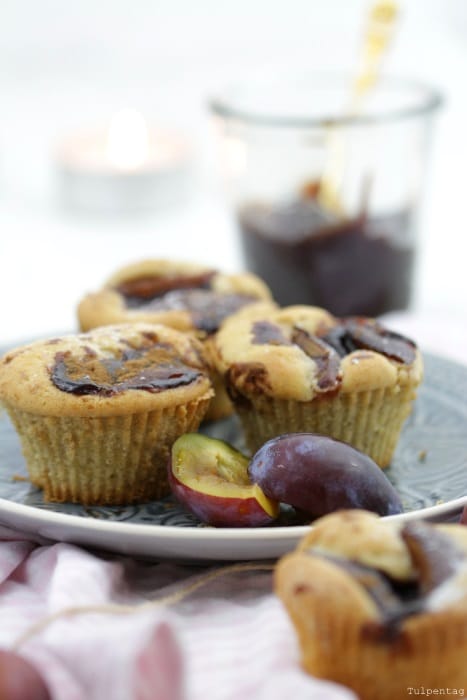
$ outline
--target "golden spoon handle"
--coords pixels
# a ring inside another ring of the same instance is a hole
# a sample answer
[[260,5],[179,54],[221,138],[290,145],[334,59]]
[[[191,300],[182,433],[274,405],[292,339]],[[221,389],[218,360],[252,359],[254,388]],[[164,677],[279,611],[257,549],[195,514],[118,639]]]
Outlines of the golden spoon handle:
[[376,83],[384,55],[387,51],[394,33],[398,10],[397,4],[391,0],[379,0],[372,7],[369,14],[363,45],[361,64],[357,73],[353,86],[351,103],[364,96]]
[[[397,3],[390,0],[377,0],[371,8],[368,17],[359,69],[353,83],[349,103],[345,111],[346,115],[356,115],[361,108],[362,100],[376,83],[378,78],[383,58],[393,37],[398,11]],[[328,129],[327,140],[327,159],[320,183],[318,200],[322,207],[343,215],[344,211],[340,196],[340,189],[345,163],[345,144],[341,134],[337,132],[335,126],[331,125]]]

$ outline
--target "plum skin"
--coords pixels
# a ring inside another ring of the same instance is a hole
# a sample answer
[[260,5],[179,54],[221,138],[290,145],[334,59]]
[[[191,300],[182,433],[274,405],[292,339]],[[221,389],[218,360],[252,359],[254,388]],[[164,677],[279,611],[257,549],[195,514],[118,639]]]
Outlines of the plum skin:
[[322,516],[339,509],[357,508],[372,511],[382,516],[400,514],[403,510],[399,495],[381,469],[369,456],[345,443],[325,436],[312,433],[290,433],[269,440],[253,456],[249,465],[249,475],[252,481],[258,484],[269,498],[291,505],[314,518]]
[[44,681],[39,673],[31,663],[17,653],[2,649],[0,652],[0,698],[7,700],[50,700],[51,696]]
[[247,497],[217,496],[193,489],[179,481],[170,469],[169,474],[169,482],[172,492],[179,502],[183,505],[200,520],[205,523],[217,527],[262,527],[268,525],[275,519],[276,515],[266,511],[255,496],[255,485],[250,486],[251,495]]
[[219,527],[262,527],[271,523],[279,515],[279,505],[265,496],[261,488],[248,480],[248,458],[223,441],[198,434],[185,434],[174,443],[168,465],[168,478],[170,487],[177,500],[204,523]]

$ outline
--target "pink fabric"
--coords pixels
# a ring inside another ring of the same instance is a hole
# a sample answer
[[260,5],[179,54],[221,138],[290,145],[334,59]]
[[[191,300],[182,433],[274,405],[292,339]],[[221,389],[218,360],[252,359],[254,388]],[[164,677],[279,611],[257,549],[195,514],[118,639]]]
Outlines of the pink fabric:
[[177,603],[120,614],[116,611],[70,615],[56,619],[26,639],[17,647],[18,640],[39,621],[66,608],[90,605],[135,605],[176,593],[217,570],[162,563],[137,562],[125,557],[95,555],[75,546],[61,543],[44,546],[31,543],[26,536],[0,526],[0,648],[16,649],[36,666],[45,679],[54,700],[246,700],[281,700],[288,695],[311,700],[350,700],[354,695],[343,688],[309,677],[300,670],[295,634],[279,600],[271,593],[271,571],[227,572],[209,580]]

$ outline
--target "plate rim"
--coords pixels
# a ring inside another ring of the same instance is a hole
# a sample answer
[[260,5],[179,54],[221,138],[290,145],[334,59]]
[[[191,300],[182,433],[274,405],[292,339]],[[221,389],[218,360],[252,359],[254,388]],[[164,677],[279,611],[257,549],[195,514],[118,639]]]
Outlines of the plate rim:
[[[251,539],[253,534],[264,540],[279,540],[293,534],[304,535],[314,524],[271,527],[244,527],[234,528],[230,527],[192,526],[184,526],[135,523],[124,521],[106,520],[55,511],[19,503],[0,497],[0,522],[3,512],[12,515],[17,515],[27,521],[45,524],[66,524],[82,531],[97,530],[101,533],[109,532],[117,534],[118,531],[155,539],[157,534],[163,534],[165,539],[177,538],[183,534],[183,539],[210,540],[228,540]],[[389,516],[383,516],[384,520],[400,522],[416,519],[431,519],[459,511],[467,504],[467,495],[450,501],[425,508]]]

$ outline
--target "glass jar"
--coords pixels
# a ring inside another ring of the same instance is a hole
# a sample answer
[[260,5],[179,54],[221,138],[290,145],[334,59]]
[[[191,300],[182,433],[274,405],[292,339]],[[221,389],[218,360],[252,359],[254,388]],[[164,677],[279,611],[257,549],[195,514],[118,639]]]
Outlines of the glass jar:
[[294,79],[277,77],[233,85],[210,102],[218,141],[221,173],[237,222],[245,267],[264,279],[281,305],[308,304],[322,306],[338,316],[353,315],[377,316],[388,311],[406,309],[411,301],[417,240],[417,221],[427,169],[427,159],[434,115],[442,100],[437,90],[406,80],[382,79],[359,104],[351,104],[350,77],[335,75],[313,75]]

